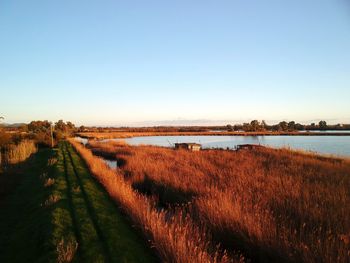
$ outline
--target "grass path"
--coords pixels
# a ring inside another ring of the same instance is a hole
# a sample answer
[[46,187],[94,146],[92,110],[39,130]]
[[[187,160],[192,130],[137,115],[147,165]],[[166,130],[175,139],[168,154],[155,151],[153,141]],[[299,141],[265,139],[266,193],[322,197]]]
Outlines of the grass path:
[[84,162],[68,142],[60,142],[58,149],[42,149],[26,161],[11,168],[0,174],[0,263],[17,262],[65,262],[62,257],[70,258],[69,262],[136,262],[159,262],[143,238],[119,210],[102,187],[90,174]]
[[78,182],[72,163],[69,158],[69,153],[65,144],[63,151],[63,156],[65,172],[65,177],[67,184],[67,193],[71,200],[70,201],[71,214],[74,228],[75,229],[76,239],[79,245],[79,255],[84,262],[107,262],[105,254],[101,247],[101,240],[97,235],[95,226],[92,220],[91,215],[88,210],[89,205]]
[[89,172],[84,162],[75,151],[70,144],[65,142],[60,144],[60,156],[63,160],[64,172],[67,188],[67,195],[75,238],[79,244],[77,258],[79,261],[88,262],[156,262],[157,260],[152,253],[143,239],[136,232],[131,226],[129,221],[120,213],[115,205],[103,188],[94,179]]

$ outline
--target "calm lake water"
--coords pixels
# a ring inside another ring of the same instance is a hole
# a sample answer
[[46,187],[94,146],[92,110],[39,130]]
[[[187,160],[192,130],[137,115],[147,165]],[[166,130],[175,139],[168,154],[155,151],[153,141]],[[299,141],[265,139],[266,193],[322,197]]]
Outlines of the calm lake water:
[[[189,142],[201,143],[203,148],[228,148],[232,149],[239,144],[260,144],[276,148],[285,147],[289,147],[293,149],[297,149],[320,153],[323,154],[329,154],[341,156],[350,156],[350,136],[151,136],[147,137],[136,137],[124,139],[129,145],[141,145],[139,144],[162,146],[173,147],[174,143]],[[119,139],[110,139],[114,141]]]
[[[115,170],[119,167],[118,166],[117,160],[110,160],[103,158],[102,157],[103,161],[112,169]],[[81,143],[82,143],[85,147],[88,142],[88,139],[80,137],[75,137],[75,140]]]
[[110,168],[115,170],[116,168],[117,170],[118,165],[116,160],[111,160],[103,159],[104,161]]
[[350,131],[348,130],[306,130],[302,131],[298,131],[300,132],[304,132],[319,133],[349,133]]

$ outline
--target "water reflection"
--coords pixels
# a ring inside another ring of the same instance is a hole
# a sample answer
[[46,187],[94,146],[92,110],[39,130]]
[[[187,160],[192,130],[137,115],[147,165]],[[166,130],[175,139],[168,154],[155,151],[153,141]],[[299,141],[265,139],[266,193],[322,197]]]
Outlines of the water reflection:
[[[112,169],[116,170],[118,166],[117,161],[118,160],[110,160],[103,158],[101,159]],[[80,137],[75,137],[75,140],[81,143],[86,147],[87,143],[88,143],[88,139]]]
[[88,139],[86,138],[79,137],[75,137],[75,140],[81,143],[82,143],[85,147],[88,142]]
[[112,169],[116,170],[118,167],[117,161],[115,160],[111,160],[103,159],[106,164]]

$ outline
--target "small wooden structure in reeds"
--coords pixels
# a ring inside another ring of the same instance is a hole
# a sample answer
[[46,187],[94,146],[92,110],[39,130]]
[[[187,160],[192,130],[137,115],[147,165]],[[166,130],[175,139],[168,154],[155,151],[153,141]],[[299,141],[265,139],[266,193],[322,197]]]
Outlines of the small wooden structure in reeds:
[[175,143],[175,149],[183,149],[193,151],[200,151],[201,149],[201,144],[193,143]]

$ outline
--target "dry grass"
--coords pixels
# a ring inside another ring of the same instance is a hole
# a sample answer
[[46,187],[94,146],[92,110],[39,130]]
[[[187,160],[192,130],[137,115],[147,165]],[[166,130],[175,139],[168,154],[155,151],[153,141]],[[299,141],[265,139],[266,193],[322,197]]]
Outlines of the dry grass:
[[28,140],[24,140],[17,144],[11,144],[6,147],[1,159],[3,163],[11,164],[15,164],[23,161],[30,157],[33,153],[37,152],[37,148],[34,142],[35,141]]
[[57,159],[56,157],[52,157],[54,158],[50,158],[48,161],[48,166],[52,166],[56,164],[58,160]]
[[105,188],[113,200],[115,200],[133,221],[136,225],[140,227],[146,236],[153,244],[163,262],[179,262],[183,263],[192,262],[233,262],[224,253],[220,253],[215,249],[209,247],[209,239],[206,234],[204,229],[197,226],[190,218],[180,211],[179,213],[174,213],[171,218],[163,211],[158,211],[154,206],[152,201],[142,195],[137,193],[132,187],[124,178],[122,174],[119,174],[112,170],[99,158],[95,156],[87,149],[73,139],[69,140],[75,148],[86,161],[92,173],[96,178]]
[[90,146],[123,160],[125,164],[121,169],[128,183],[143,193],[151,200],[159,200],[158,205],[168,208],[168,211],[180,211],[189,215],[191,224],[199,225],[208,231],[208,236],[212,236],[212,243],[205,246],[214,247],[218,244],[233,254],[238,250],[248,258],[257,262],[349,262],[350,254],[350,165],[348,161],[308,154],[297,153],[286,150],[261,149],[252,151],[244,150],[236,152],[230,151],[208,150],[199,152],[179,151],[160,147],[142,146],[137,147],[125,146],[120,147],[107,143],[94,143]]
[[45,180],[46,180],[48,173],[47,172],[43,172],[40,176],[40,179]]
[[75,193],[80,193],[81,191],[80,186],[75,186],[77,187],[73,187],[72,191]]
[[60,197],[56,195],[50,195],[48,199],[43,203],[45,204],[42,204],[42,206],[47,207],[49,207],[56,203],[60,200]]
[[78,243],[74,240],[70,240],[66,241],[62,238],[60,242],[57,245],[56,251],[57,253],[57,262],[60,263],[72,262],[73,259],[78,247]]
[[55,179],[53,178],[49,178],[47,179],[46,179],[44,183],[44,187],[48,187],[52,186],[55,182]]

